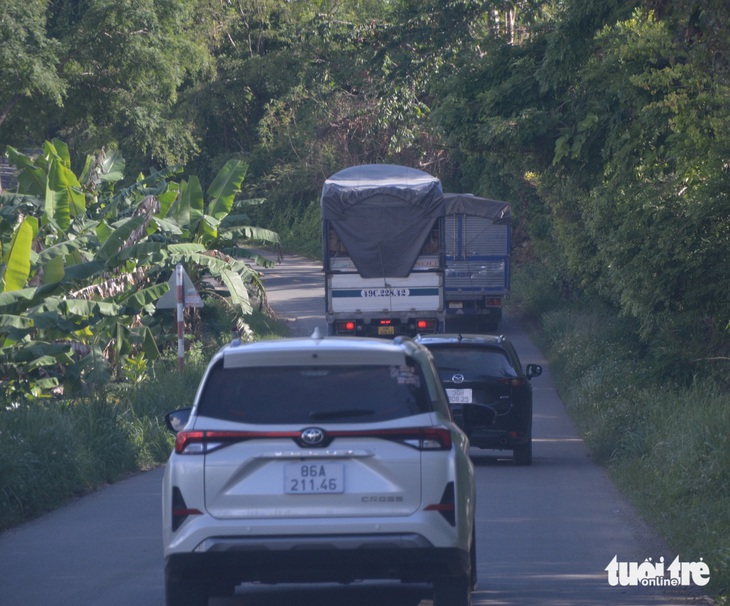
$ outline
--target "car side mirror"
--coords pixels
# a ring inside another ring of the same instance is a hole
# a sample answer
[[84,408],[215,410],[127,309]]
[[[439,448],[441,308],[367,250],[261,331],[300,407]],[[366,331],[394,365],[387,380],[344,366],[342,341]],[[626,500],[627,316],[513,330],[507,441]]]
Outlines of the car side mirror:
[[191,408],[184,408],[167,413],[164,418],[165,418],[166,427],[176,434],[183,430],[189,420],[192,410]]
[[539,376],[541,375],[543,370],[541,365],[534,364],[528,364],[526,367],[526,375],[528,379]]

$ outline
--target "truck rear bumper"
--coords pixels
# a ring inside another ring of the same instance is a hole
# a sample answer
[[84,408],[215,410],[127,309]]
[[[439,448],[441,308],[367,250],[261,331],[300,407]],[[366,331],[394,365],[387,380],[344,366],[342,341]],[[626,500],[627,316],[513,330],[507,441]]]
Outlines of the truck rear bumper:
[[430,334],[444,332],[445,318],[443,313],[426,312],[415,316],[348,317],[336,316],[328,314],[327,319],[329,335],[342,335],[391,338],[397,336],[415,336],[419,334]]
[[448,318],[457,317],[478,317],[497,321],[502,319],[502,307],[491,307],[489,308],[447,308],[445,312]]

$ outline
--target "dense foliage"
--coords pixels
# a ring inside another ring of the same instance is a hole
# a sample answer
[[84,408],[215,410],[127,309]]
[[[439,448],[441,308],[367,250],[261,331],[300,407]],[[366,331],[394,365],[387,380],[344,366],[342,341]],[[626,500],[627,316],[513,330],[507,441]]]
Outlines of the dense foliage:
[[314,253],[316,249],[317,198],[323,179],[346,165],[386,161],[420,166],[439,176],[449,188],[509,200],[515,209],[519,249],[540,260],[564,294],[588,291],[638,321],[642,336],[658,352],[669,352],[667,370],[695,372],[707,359],[726,359],[730,296],[726,270],[730,261],[730,106],[727,102],[730,83],[730,7],[720,0],[519,0],[508,4],[491,0],[362,0],[299,2],[280,0],[175,0],[76,1],[10,0],[3,5],[0,27],[0,68],[5,86],[0,92],[0,141],[21,150],[57,136],[85,154],[104,146],[122,152],[134,174],[185,162],[188,171],[209,182],[232,156],[244,158],[250,167],[243,192],[270,202],[253,215],[258,222],[282,233],[289,243]]
[[445,96],[436,110],[437,120],[460,157],[465,187],[503,189],[515,201],[539,255],[560,286],[597,295],[638,321],[642,336],[655,347],[670,353],[667,370],[695,372],[712,357],[725,357],[730,306],[727,271],[730,254],[730,172],[728,168],[730,115],[727,52],[730,48],[728,6],[713,2],[664,2],[660,3],[584,2],[572,5],[521,44],[507,45],[492,41],[494,51],[468,59],[443,88]]
[[[187,352],[183,373],[179,371],[175,351],[163,351],[156,363],[144,364],[142,359],[129,358],[121,379],[75,397],[38,399],[32,405],[0,410],[0,467],[3,471],[0,477],[0,532],[53,509],[72,499],[140,470],[156,467],[167,459],[173,446],[174,436],[165,426],[163,415],[172,410],[191,405],[198,385],[211,356],[230,339],[230,326],[236,315],[231,307],[219,301],[208,304],[201,310],[202,330]],[[273,320],[265,313],[256,312],[247,319],[258,338],[280,337],[286,334],[287,324]]]
[[207,203],[198,177],[176,182],[169,179],[180,169],[173,167],[139,178],[131,185],[116,192],[115,187],[123,179],[124,159],[116,152],[87,157],[79,177],[73,172],[68,147],[58,140],[45,143],[42,153],[31,159],[9,146],[9,157],[18,169],[18,186],[15,194],[0,194],[0,243],[3,253],[0,273],[0,396],[16,407],[26,399],[78,393],[83,387],[104,384],[135,356],[146,361],[156,359],[165,341],[160,314],[155,314],[157,302],[169,289],[168,279],[177,264],[185,266],[200,291],[215,294],[215,283],[225,287],[225,295],[217,294],[239,310],[240,319],[252,312],[251,295],[264,301],[261,277],[243,259],[260,257],[239,245],[250,238],[277,242],[276,233],[245,225],[244,202],[235,200],[248,167],[240,160],[230,159],[207,189]]

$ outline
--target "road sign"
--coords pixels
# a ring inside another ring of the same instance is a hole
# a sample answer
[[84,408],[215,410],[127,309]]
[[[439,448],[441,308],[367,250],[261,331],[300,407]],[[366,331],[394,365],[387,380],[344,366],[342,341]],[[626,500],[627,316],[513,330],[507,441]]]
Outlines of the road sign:
[[[184,307],[195,307],[199,308],[204,306],[202,299],[184,268],[182,268],[183,282],[183,303]],[[177,290],[176,274],[174,271],[168,283],[170,287],[169,291],[157,300],[156,309],[175,309],[178,303]]]

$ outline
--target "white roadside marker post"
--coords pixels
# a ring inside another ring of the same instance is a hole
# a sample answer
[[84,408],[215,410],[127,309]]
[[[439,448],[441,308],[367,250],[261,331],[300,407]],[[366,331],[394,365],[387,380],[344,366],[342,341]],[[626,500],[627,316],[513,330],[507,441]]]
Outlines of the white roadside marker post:
[[182,264],[177,264],[168,282],[169,290],[159,298],[156,304],[156,309],[172,309],[174,314],[176,324],[178,340],[178,368],[181,373],[184,367],[184,354],[185,347],[184,340],[185,336],[184,311],[186,307],[202,308],[204,304],[201,297],[184,268]]
[[177,311],[177,325],[178,347],[178,366],[179,372],[182,372],[184,367],[184,315],[183,317],[185,299],[184,290],[183,266],[177,263],[176,269],[176,273],[177,303],[176,307]]

